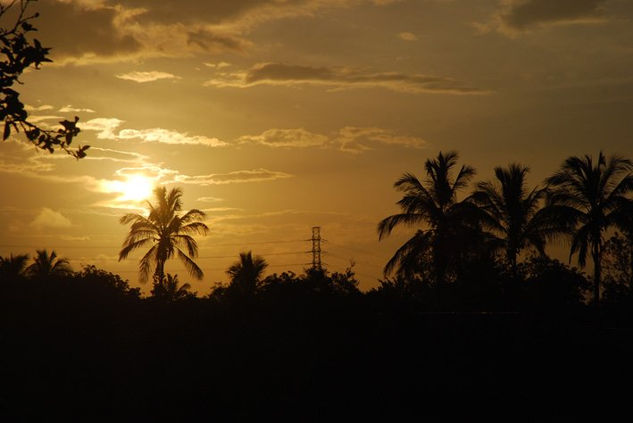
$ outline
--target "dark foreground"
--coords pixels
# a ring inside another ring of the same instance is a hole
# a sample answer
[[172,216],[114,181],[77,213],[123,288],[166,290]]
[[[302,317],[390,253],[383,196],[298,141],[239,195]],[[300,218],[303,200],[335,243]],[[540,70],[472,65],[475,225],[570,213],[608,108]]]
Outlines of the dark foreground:
[[51,421],[55,417],[94,421],[135,420],[262,420],[269,417],[296,421],[369,420],[399,421],[433,415],[432,421],[448,420],[473,421],[475,417],[508,421],[558,421],[560,416],[585,415],[590,410],[606,415],[630,403],[633,354],[633,328],[630,313],[606,309],[596,312],[586,308],[558,312],[476,313],[426,313],[363,296],[306,296],[294,298],[245,298],[222,301],[192,299],[171,303],[133,298],[111,293],[86,293],[52,287],[35,291],[4,293],[1,303],[0,362],[0,410],[4,421]]

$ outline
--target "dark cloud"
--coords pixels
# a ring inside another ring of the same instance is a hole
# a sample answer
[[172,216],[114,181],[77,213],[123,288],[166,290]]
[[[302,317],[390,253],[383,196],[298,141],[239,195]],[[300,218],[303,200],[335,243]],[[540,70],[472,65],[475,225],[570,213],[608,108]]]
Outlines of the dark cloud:
[[77,3],[52,0],[44,0],[29,6],[32,10],[40,13],[40,17],[34,22],[39,31],[37,36],[45,46],[52,46],[52,57],[65,57],[70,56],[79,57],[87,55],[110,56],[133,53],[139,51],[142,46],[134,37],[121,31],[116,21],[120,18],[121,11],[112,7],[87,7]]
[[46,46],[54,46],[53,57],[62,62],[68,61],[83,62],[125,59],[130,57],[177,56],[199,53],[215,53],[227,51],[241,51],[252,44],[246,37],[250,30],[260,23],[282,18],[313,15],[316,11],[328,7],[340,7],[366,3],[387,4],[394,0],[381,1],[371,0],[53,0],[42,0],[29,7],[41,13],[36,26],[41,29],[41,38]]
[[396,72],[364,72],[356,69],[346,68],[338,68],[316,67],[275,63],[258,64],[244,73],[221,73],[206,82],[207,86],[244,88],[259,85],[283,85],[290,86],[303,84],[326,85],[335,89],[380,87],[401,92],[417,93],[428,92],[463,94],[480,94],[486,91],[469,86],[463,82],[451,78],[418,74],[408,74]]
[[557,23],[580,21],[595,20],[601,18],[603,14],[602,6],[606,0],[528,0],[526,1],[516,1],[511,3],[499,16],[503,24],[513,29],[520,30],[528,28],[535,25]]

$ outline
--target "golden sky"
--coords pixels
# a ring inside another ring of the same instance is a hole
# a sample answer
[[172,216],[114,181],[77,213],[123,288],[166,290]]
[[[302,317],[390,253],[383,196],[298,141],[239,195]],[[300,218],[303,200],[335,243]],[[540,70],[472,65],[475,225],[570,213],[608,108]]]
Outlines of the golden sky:
[[[61,119],[80,115],[80,144],[90,144],[89,157],[78,161],[59,153],[48,155],[14,139],[0,144],[0,254],[31,253],[46,246],[69,258],[76,269],[88,262],[118,273],[136,283],[137,254],[119,264],[116,256],[127,231],[117,218],[140,205],[134,200],[149,190],[148,183],[182,187],[185,207],[206,210],[211,234],[198,240],[205,281],[191,283],[203,295],[215,281],[226,280],[224,271],[243,249],[264,256],[271,265],[268,272],[300,271],[309,260],[310,227],[320,225],[326,239],[324,259],[331,271],[342,270],[354,259],[363,290],[375,286],[384,263],[411,232],[402,229],[379,244],[376,232],[377,221],[397,211],[392,183],[406,170],[422,176],[424,161],[439,151],[458,150],[462,161],[477,167],[477,180],[491,179],[493,167],[515,161],[530,165],[532,183],[539,183],[569,155],[604,152],[633,156],[633,3],[629,0],[40,0],[32,7],[42,15],[35,23],[43,45],[52,47],[53,63],[24,75],[20,91],[33,116],[41,125],[53,125]],[[165,270],[189,281],[180,262],[171,260]]]

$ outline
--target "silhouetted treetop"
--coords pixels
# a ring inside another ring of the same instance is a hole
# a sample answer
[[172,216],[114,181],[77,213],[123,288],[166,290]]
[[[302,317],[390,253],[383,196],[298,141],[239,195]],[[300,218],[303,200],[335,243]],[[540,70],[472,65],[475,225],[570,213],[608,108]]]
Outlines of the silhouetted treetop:
[[32,21],[38,17],[38,13],[28,15],[28,5],[37,0],[15,0],[0,3],[0,120],[4,122],[3,140],[7,139],[13,132],[23,132],[28,140],[40,149],[53,153],[58,148],[78,159],[86,156],[87,145],[76,148],[71,148],[72,141],[79,134],[80,130],[77,126],[78,116],[71,120],[64,120],[60,122],[61,127],[55,130],[45,129],[29,121],[27,112],[24,105],[19,98],[20,94],[15,88],[15,84],[21,84],[19,78],[28,68],[39,69],[42,63],[51,62],[48,56],[50,48],[44,48],[36,37],[31,39],[30,34],[38,30],[33,26]]
[[206,217],[205,213],[197,209],[191,209],[182,215],[178,214],[182,209],[182,189],[174,188],[169,191],[164,187],[156,187],[153,192],[157,203],[147,202],[148,217],[135,213],[124,215],[120,220],[120,224],[130,224],[130,231],[119,253],[119,261],[127,258],[130,253],[139,248],[150,247],[139,263],[139,272],[142,281],[146,281],[149,275],[151,266],[155,265],[154,276],[159,280],[163,280],[165,274],[164,270],[165,262],[175,255],[182,261],[190,274],[198,279],[202,279],[204,271],[192,260],[198,255],[198,246],[192,235],[200,234],[205,235],[208,231],[208,227],[201,221]]

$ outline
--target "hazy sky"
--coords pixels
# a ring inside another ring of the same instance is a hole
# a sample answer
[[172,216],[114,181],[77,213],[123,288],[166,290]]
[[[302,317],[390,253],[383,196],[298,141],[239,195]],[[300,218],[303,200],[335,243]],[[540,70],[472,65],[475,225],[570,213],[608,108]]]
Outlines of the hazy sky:
[[[185,208],[205,209],[211,234],[198,240],[205,281],[191,283],[200,294],[207,294],[213,282],[227,280],[224,271],[245,248],[264,256],[271,265],[268,272],[300,271],[309,260],[310,227],[320,225],[326,239],[324,259],[330,270],[343,270],[353,258],[363,290],[375,286],[385,261],[412,231],[400,230],[384,242],[377,241],[376,222],[397,211],[392,183],[406,170],[423,176],[423,161],[441,151],[458,150],[462,162],[477,167],[477,180],[492,178],[492,167],[515,161],[530,165],[532,183],[538,183],[570,155],[604,151],[633,156],[633,1],[627,0],[40,0],[33,8],[42,14],[35,22],[43,45],[52,47],[53,63],[23,76],[22,98],[42,126],[79,115],[82,132],[77,142],[91,145],[88,158],[78,161],[60,153],[49,155],[16,141],[0,142],[0,254],[34,252],[35,248],[53,248],[78,268],[85,262],[114,271],[136,283],[138,254],[119,264],[116,257],[127,230],[117,219],[135,207],[133,181],[158,183],[183,187]],[[188,282],[182,265],[173,259],[165,268]]]

